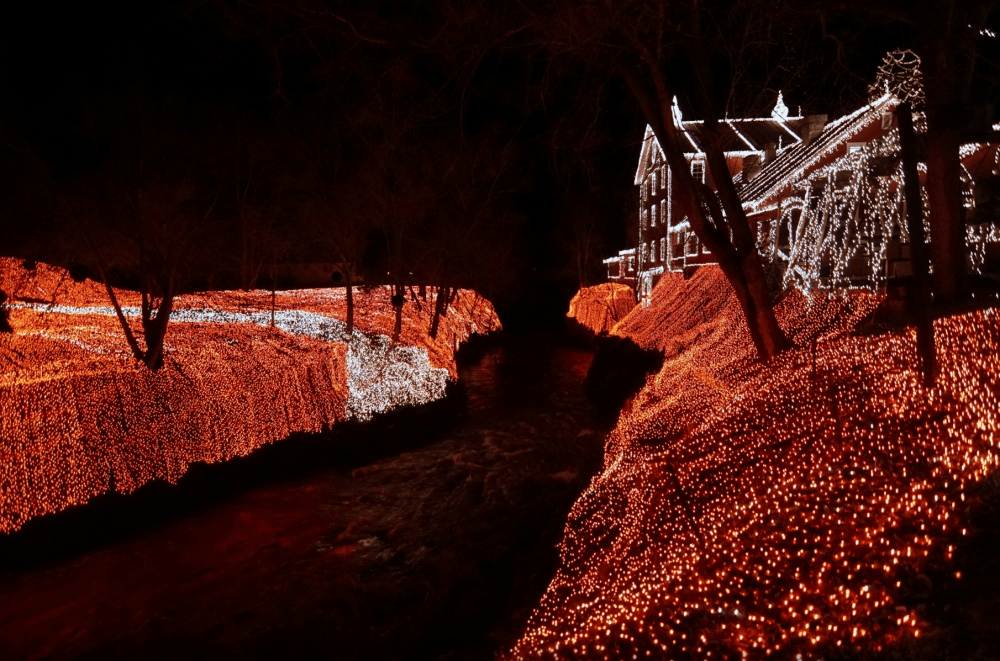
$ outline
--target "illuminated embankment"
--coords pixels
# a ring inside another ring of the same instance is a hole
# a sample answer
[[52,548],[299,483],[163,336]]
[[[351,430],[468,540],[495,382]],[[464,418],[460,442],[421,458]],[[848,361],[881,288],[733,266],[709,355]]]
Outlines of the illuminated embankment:
[[626,285],[618,283],[605,283],[595,286],[582,288],[572,298],[567,316],[597,334],[611,330],[617,322],[624,318],[636,305],[635,292]]
[[955,546],[962,541],[967,488],[996,468],[1000,404],[1000,314],[995,308],[936,321],[936,339],[942,372],[934,390],[922,388],[913,332],[859,334],[852,331],[879,303],[874,295],[850,291],[830,299],[791,293],[780,302],[776,313],[796,347],[766,366],[756,362],[746,328],[727,283],[716,267],[701,268],[690,281],[667,275],[655,290],[651,308],[637,308],[612,331],[665,352],[664,366],[646,384],[607,440],[604,468],[573,507],[563,537],[560,568],[512,656],[557,658],[753,658],[778,653],[781,658],[828,656],[834,648],[878,650],[903,637],[919,636],[925,626],[916,610],[901,605],[899,598],[918,575],[932,569],[947,571]]
[[[362,419],[400,405],[425,403],[443,396],[447,379],[456,377],[454,350],[471,335],[500,328],[491,304],[472,292],[460,291],[434,339],[428,337],[434,298],[405,301],[400,342],[394,347],[388,337],[395,319],[386,288],[356,292],[355,333],[347,337],[342,320],[346,310],[343,289],[278,292],[272,328],[270,292],[222,292],[179,297],[166,338],[165,367],[155,374],[134,362],[102,286],[73,282],[62,269],[39,264],[33,272],[24,271],[17,260],[0,259],[0,288],[13,295],[10,318],[15,334],[0,334],[0,531],[14,531],[31,518],[81,503],[112,488],[125,494],[156,478],[176,482],[193,462],[216,462],[245,454],[294,432],[314,432],[351,417]],[[138,296],[129,292],[117,293],[138,331]]]

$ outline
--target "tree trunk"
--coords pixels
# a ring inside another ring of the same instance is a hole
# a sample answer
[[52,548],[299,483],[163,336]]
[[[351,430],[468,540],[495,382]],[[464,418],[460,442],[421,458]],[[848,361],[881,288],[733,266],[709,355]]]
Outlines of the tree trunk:
[[435,302],[435,307],[429,335],[432,339],[436,339],[439,327],[440,317],[442,316],[448,295],[448,288],[443,285],[438,287]]
[[[704,117],[703,128],[708,169],[725,215],[724,224],[720,213],[716,213],[716,228],[729,227],[729,236],[722,235],[722,242],[732,246],[735,255],[720,257],[720,267],[723,259],[735,259],[747,291],[741,295],[736,284],[737,296],[745,296],[746,300],[741,301],[759,355],[767,361],[791,345],[778,323],[773,311],[773,304],[756,244],[756,239],[739,197],[723,150],[718,122],[721,108],[715,96],[717,88],[704,46],[704,42],[695,37],[700,34],[698,9],[693,7],[689,20],[685,49],[691,60],[696,79],[700,84],[700,100]],[[702,197],[712,198],[713,192],[705,186]],[[714,207],[709,201],[705,201],[711,211]]]
[[174,298],[173,284],[172,279],[163,294],[160,304],[157,309],[155,318],[151,318],[145,328],[145,335],[146,349],[144,362],[151,371],[156,371],[163,366],[163,346]]
[[[750,335],[760,358],[766,362],[788,347],[790,343],[777,322],[755,244],[748,250],[740,251],[729,239],[719,202],[709,188],[699,189],[690,172],[682,151],[671,140],[663,149],[677,184],[673,189],[697,236],[718,261],[720,268],[732,287],[746,319]],[[734,197],[736,193],[727,167],[722,173],[712,172],[715,181],[729,182]],[[746,217],[739,204],[739,211],[747,228],[744,233],[749,233]],[[710,223],[705,211],[706,206],[714,223]],[[739,235],[738,229],[733,228],[734,241]],[[701,190],[701,201],[695,195]]]
[[392,305],[395,310],[395,320],[392,337],[393,344],[398,343],[401,334],[402,322],[402,312],[405,301],[405,291],[401,285],[395,285],[392,300]]
[[270,274],[271,283],[271,296],[270,319],[270,325],[273,329],[275,325],[276,291],[276,282],[273,267]]
[[101,278],[120,325],[126,338],[126,341],[134,357],[139,361],[145,362],[145,355],[139,346],[134,334],[122,310],[116,295],[105,274],[103,267],[100,267],[100,271]]
[[733,226],[733,240],[739,240],[744,249],[738,251],[730,239],[725,218],[719,205],[719,198],[706,185],[695,182],[681,146],[682,137],[673,121],[671,88],[662,67],[647,52],[640,58],[645,63],[648,82],[631,66],[619,59],[618,69],[641,108],[665,156],[673,177],[673,190],[682,212],[686,214],[697,237],[718,261],[720,268],[730,283],[744,313],[750,334],[760,358],[766,362],[790,345],[774,315],[773,306],[754,241],[723,156],[721,169],[717,163],[711,173],[715,182],[723,186],[723,194],[736,198],[727,201],[727,206],[738,208],[737,219],[742,216],[745,230]]
[[[774,314],[772,301],[752,230],[731,176],[725,156],[716,142],[708,147],[708,167],[718,187],[719,198],[725,213],[728,226],[731,230],[733,244],[746,287],[746,294],[749,299],[744,309],[750,318],[751,314],[756,321],[750,324],[759,335],[761,344],[757,348],[765,348],[761,355],[768,359],[775,356],[791,344],[780,327]],[[709,135],[717,133],[716,121],[705,120]]]
[[952,131],[936,131],[930,121],[926,137],[927,187],[931,224],[931,245],[934,269],[933,277],[936,300],[939,304],[954,302],[964,297],[966,275],[965,226],[960,181],[959,143]]
[[349,265],[345,268],[346,286],[346,332],[348,336],[352,335],[354,330],[354,308],[353,285],[353,281]]
[[2,290],[0,290],[0,333],[12,333],[13,329],[9,323],[8,317],[9,313],[6,307],[6,302],[8,298],[7,294]]
[[913,300],[915,307],[918,352],[921,358],[925,386],[933,386],[936,370],[936,362],[930,294],[930,281],[927,251],[924,234],[922,203],[917,165],[916,138],[913,128],[910,103],[903,103],[896,110],[899,126],[900,149],[903,167],[908,230],[911,247],[911,261],[913,273]]
[[922,31],[919,41],[921,59],[923,63],[927,114],[927,133],[926,138],[927,188],[930,216],[934,293],[937,304],[954,302],[964,297],[966,284],[965,223],[961,189],[959,147],[956,123],[957,117],[955,77],[949,40],[955,7],[953,1],[939,0],[926,0],[923,9]]

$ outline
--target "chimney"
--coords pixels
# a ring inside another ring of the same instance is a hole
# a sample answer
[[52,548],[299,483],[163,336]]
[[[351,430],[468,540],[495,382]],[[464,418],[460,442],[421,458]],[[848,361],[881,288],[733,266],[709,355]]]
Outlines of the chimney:
[[808,115],[803,118],[800,130],[800,136],[806,145],[811,144],[822,132],[825,126],[827,119],[827,114],[820,115]]
[[764,164],[765,166],[772,162],[775,159],[777,151],[777,143],[768,143],[765,147],[765,153]]
[[754,154],[744,157],[743,162],[743,177],[744,181],[749,182],[753,180],[760,172],[762,167],[760,155]]

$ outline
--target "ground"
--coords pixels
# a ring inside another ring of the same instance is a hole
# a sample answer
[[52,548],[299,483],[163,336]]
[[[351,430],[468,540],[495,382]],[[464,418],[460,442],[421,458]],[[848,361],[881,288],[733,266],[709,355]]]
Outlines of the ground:
[[633,654],[676,658],[823,657],[891,654],[939,631],[912,595],[934,589],[931,574],[961,581],[958,556],[972,552],[974,506],[985,480],[996,468],[1000,401],[1000,313],[985,309],[938,320],[934,328],[942,370],[934,389],[922,388],[913,330],[878,324],[879,296],[862,292],[787,294],[777,307],[778,319],[796,347],[766,365],[757,360],[729,285],[716,267],[706,267],[687,280],[668,275],[657,285],[650,308],[635,308],[611,333],[665,353],[664,365],[623,412],[607,440],[604,467],[572,509],[561,545],[561,566],[512,657],[631,658]]
[[[389,291],[381,286],[356,292],[356,331],[348,337],[343,321],[346,309],[344,289],[278,292],[272,301],[271,292],[218,292],[178,297],[165,341],[165,366],[156,374],[134,361],[103,286],[91,281],[75,283],[65,270],[39,263],[29,270],[18,260],[0,258],[0,288],[9,294],[10,322],[16,332],[0,334],[0,501],[0,532],[14,531],[32,518],[83,503],[109,490],[127,494],[155,478],[175,482],[196,462],[217,462],[246,454],[296,432],[316,432],[349,418],[364,419],[401,405],[426,403],[444,396],[447,382],[456,378],[455,351],[470,336],[500,328],[491,304],[469,290],[459,292],[435,339],[428,336],[434,299],[407,298],[399,343],[389,340],[394,321]],[[138,333],[138,294],[119,290],[118,297]]]

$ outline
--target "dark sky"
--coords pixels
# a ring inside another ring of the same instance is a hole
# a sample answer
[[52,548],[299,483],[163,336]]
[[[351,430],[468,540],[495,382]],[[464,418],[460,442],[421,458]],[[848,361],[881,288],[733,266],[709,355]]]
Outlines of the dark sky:
[[[345,135],[339,167],[349,168],[357,148],[386,126],[410,114],[420,136],[491,140],[490,145],[512,145],[516,154],[505,181],[510,193],[503,202],[524,220],[511,240],[520,256],[516,267],[527,274],[511,287],[520,292],[547,286],[563,298],[576,285],[565,243],[581,212],[593,219],[600,237],[599,256],[624,248],[635,195],[631,181],[645,123],[622,83],[601,68],[554,57],[523,42],[488,44],[493,25],[472,26],[468,35],[451,35],[437,25],[447,3],[381,3],[373,14],[361,3],[330,3],[331,9],[353,19],[350,24],[327,18],[323,33],[311,31],[307,14],[285,11],[283,3],[254,3],[258,15],[234,19],[222,10],[245,6],[213,1],[153,1],[114,3],[22,3],[0,22],[0,117],[8,134],[23,138],[57,177],[70,180],[100,167],[107,148],[80,127],[99,100],[140,88],[160,97],[184,99],[191,122],[224,122],[227,116],[249,117],[265,130],[291,130],[318,117],[332,117]],[[876,65],[887,48],[908,43],[907,29],[847,18],[814,23],[802,34],[786,36],[791,50],[801,49],[801,66],[775,70],[772,62],[749,63],[737,105],[752,111],[771,105],[778,88],[783,88],[788,106],[835,116],[854,109],[862,101]],[[323,7],[305,2],[287,7]]]

